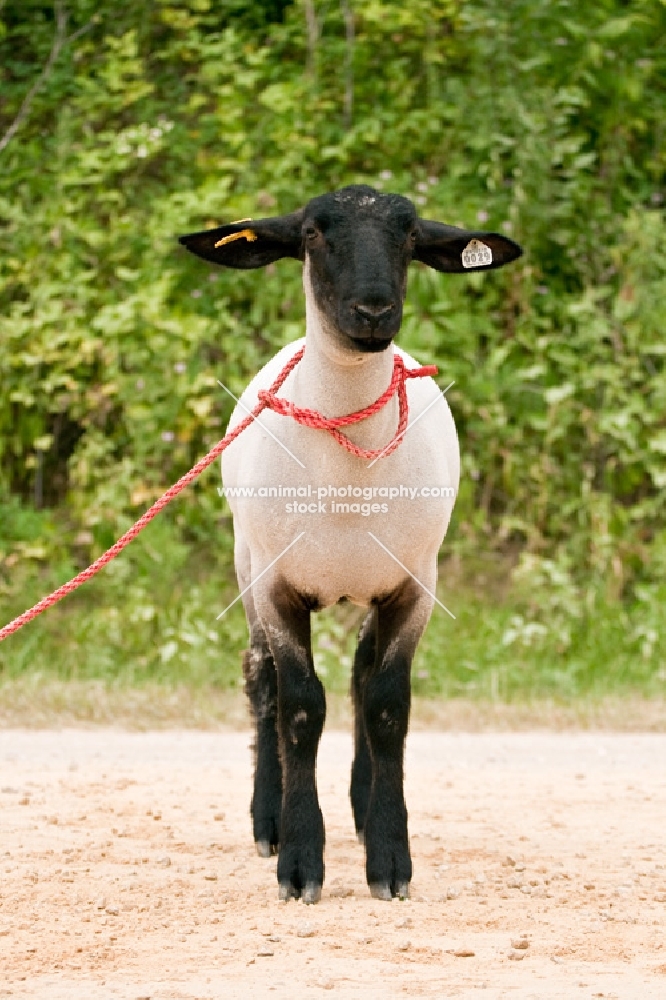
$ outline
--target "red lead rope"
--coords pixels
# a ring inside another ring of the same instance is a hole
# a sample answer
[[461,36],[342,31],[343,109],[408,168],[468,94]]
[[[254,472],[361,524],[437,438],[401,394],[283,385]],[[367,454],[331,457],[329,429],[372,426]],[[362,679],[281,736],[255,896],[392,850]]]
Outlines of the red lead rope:
[[[303,356],[304,346],[287,363],[269,390],[261,390],[258,395],[259,401],[250,414],[212,448],[192,469],[167,490],[111,548],[76,576],[9,623],[0,630],[0,642],[81,586],[118,555],[164,507],[218,458],[221,454],[249,425],[265,409],[271,409],[277,413],[290,416],[303,425],[328,431],[347,451],[361,458],[374,459],[391,454],[398,446],[408,426],[408,402],[405,382],[408,378],[428,376],[437,374],[436,366],[426,366],[415,369],[407,369],[400,355],[395,354],[392,380],[387,389],[374,403],[362,410],[339,418],[326,418],[317,411],[298,407],[276,394]],[[356,423],[376,413],[384,407],[397,391],[399,402],[399,420],[396,432],[389,444],[382,449],[370,450],[359,448],[337,428]]]

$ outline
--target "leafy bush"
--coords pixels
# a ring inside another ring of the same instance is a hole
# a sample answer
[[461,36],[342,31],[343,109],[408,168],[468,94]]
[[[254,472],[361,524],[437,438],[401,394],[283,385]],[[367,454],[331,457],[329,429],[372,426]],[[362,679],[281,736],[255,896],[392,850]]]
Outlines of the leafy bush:
[[[273,2],[60,0],[53,9],[36,0],[6,0],[0,15],[0,346],[0,580],[7,611],[97,555],[222,434],[231,406],[216,379],[238,392],[276,348],[302,334],[303,307],[298,264],[284,261],[260,275],[214,271],[179,250],[176,234],[234,219],[291,210],[320,191],[359,180],[412,196],[425,216],[509,232],[527,251],[507,272],[445,278],[414,267],[401,343],[421,359],[438,363],[460,429],[465,474],[448,551],[500,550],[542,579],[545,565],[566,573],[572,596],[591,587],[599,601],[658,599],[665,570],[666,382],[661,321],[666,309],[666,226],[663,219],[666,7],[657,0],[609,0],[583,5],[563,0],[416,0],[406,6],[383,0]],[[167,512],[154,544],[170,547],[193,543],[217,553],[210,566],[230,580],[230,526],[211,471]],[[551,586],[535,586],[540,613],[546,612]],[[23,114],[22,102],[44,68],[49,70]],[[138,549],[124,557],[137,573],[145,555]]]

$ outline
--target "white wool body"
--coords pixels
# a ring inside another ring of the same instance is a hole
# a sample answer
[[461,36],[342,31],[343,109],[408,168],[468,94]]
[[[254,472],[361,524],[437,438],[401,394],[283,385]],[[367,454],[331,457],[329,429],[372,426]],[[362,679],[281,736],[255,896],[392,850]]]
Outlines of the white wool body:
[[[374,499],[325,497],[325,511],[297,513],[289,497],[227,497],[234,519],[237,573],[242,590],[254,580],[252,602],[264,605],[274,581],[282,580],[323,608],[344,598],[363,606],[399,587],[411,574],[432,592],[436,584],[438,551],[447,530],[460,477],[459,447],[454,420],[445,397],[430,376],[406,380],[410,426],[395,451],[373,463],[348,452],[326,431],[311,428],[266,409],[224,453],[222,463],[224,487],[271,488],[315,489],[328,486],[377,489]],[[381,353],[360,353],[328,325],[315,305],[306,264],[303,275],[306,298],[306,337],[285,347],[259,372],[246,389],[230,420],[229,430],[238,424],[257,403],[259,391],[270,387],[288,361],[305,344],[305,355],[278,392],[300,407],[314,408],[330,419],[367,407],[384,392],[391,381],[395,352],[413,369],[420,363],[392,344]],[[396,394],[383,409],[367,419],[342,429],[355,444],[366,449],[382,448],[394,437],[398,423],[398,400]],[[383,509],[367,514],[334,512],[332,503],[374,503]],[[411,497],[385,498],[391,487],[409,489]],[[449,496],[422,497],[422,488],[435,488]],[[317,494],[299,502],[315,504]],[[427,615],[433,602],[426,601],[422,612]]]

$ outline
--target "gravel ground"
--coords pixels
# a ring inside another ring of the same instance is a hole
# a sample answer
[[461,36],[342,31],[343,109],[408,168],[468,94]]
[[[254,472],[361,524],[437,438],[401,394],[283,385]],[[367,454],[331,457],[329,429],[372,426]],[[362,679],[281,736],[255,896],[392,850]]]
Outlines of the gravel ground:
[[370,899],[365,882],[362,850],[355,839],[347,794],[352,742],[347,733],[325,733],[320,754],[319,789],[327,830],[327,877],[321,905],[278,904],[274,862],[254,855],[248,811],[252,767],[248,733],[175,731],[132,733],[111,729],[40,731],[9,729],[0,732],[0,996],[54,1000],[262,998],[381,998],[406,997],[561,1000],[597,997],[624,999],[666,998],[666,735],[593,733],[413,733],[408,744],[407,793],[415,873],[411,901],[382,903]]

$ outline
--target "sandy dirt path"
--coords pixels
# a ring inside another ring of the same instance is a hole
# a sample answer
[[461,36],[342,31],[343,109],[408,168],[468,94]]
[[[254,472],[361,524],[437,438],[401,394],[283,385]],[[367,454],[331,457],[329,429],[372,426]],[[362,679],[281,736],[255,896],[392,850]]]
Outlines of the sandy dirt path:
[[326,883],[320,905],[278,904],[274,863],[254,855],[248,813],[251,773],[250,739],[246,733],[174,731],[130,733],[110,729],[49,731],[0,731],[0,997],[58,1000],[257,998],[444,998],[566,1000],[597,997],[624,999],[666,998],[666,735],[590,733],[413,733],[408,745],[407,790],[415,874],[411,901],[382,903],[370,899],[364,880],[362,850],[354,838],[347,791],[352,745],[347,733],[326,733],[320,753],[319,788],[327,828]]

